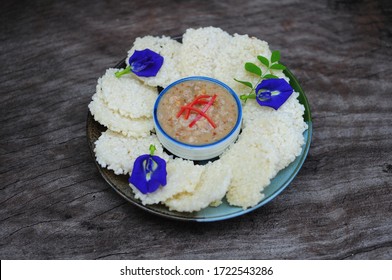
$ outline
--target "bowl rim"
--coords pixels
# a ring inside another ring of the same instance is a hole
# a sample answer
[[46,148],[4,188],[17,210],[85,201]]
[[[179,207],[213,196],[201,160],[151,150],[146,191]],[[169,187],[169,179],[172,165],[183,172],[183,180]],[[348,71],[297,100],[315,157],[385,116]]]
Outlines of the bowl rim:
[[[216,79],[210,77],[204,76],[189,76],[175,81],[163,89],[158,96],[155,102],[153,110],[153,118],[154,124],[156,131],[160,133],[167,139],[173,142],[178,146],[185,148],[192,149],[199,149],[197,150],[207,149],[218,145],[224,142],[229,139],[238,131],[239,131],[242,125],[242,105],[240,100],[235,91],[226,84]],[[167,134],[161,126],[158,120],[157,115],[158,106],[162,97],[173,87],[178,84],[183,82],[197,80],[198,80],[211,82],[217,84],[225,89],[229,93],[231,94],[236,102],[238,110],[238,114],[236,122],[234,126],[231,131],[222,138],[214,142],[206,144],[198,145],[194,145],[185,143],[178,140]]]

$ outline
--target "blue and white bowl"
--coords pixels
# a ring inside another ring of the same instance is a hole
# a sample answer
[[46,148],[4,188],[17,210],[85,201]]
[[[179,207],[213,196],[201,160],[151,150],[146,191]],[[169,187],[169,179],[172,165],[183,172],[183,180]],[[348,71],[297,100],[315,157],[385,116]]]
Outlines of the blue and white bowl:
[[[240,132],[242,123],[242,107],[241,102],[237,95],[230,87],[218,80],[212,78],[200,76],[193,76],[178,80],[165,88],[158,97],[155,103],[153,111],[153,117],[156,134],[163,146],[169,151],[176,156],[191,160],[206,160],[214,158],[222,154],[225,149],[235,142]],[[174,86],[185,81],[206,81],[214,83],[224,88],[232,95],[236,102],[238,109],[238,115],[237,120],[232,130],[227,135],[215,142],[201,145],[193,145],[181,142],[178,140],[171,137],[164,131],[159,123],[157,115],[157,110],[162,97]]]

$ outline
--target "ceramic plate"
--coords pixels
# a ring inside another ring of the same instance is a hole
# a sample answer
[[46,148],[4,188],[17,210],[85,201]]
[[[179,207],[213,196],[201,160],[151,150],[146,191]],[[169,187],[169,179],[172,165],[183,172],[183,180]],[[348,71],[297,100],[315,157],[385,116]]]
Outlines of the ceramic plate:
[[[300,155],[287,167],[279,172],[275,178],[271,182],[264,190],[265,198],[255,206],[245,210],[241,208],[231,206],[225,201],[218,207],[209,207],[198,212],[189,213],[185,213],[170,211],[164,205],[144,205],[137,199],[135,199],[134,195],[128,184],[128,176],[122,175],[116,175],[111,171],[101,167],[95,160],[94,149],[95,142],[106,128],[95,121],[91,114],[88,112],[87,121],[87,137],[89,146],[96,165],[102,176],[111,187],[126,200],[135,205],[151,213],[164,217],[173,219],[186,221],[209,222],[223,220],[239,216],[252,211],[268,203],[285,189],[295,177],[302,166],[308,153],[310,147],[312,132],[312,125],[310,109],[307,99],[297,80],[287,68],[284,72],[290,79],[290,83],[294,90],[299,92],[299,102],[305,106],[304,120],[308,125],[308,130],[304,131],[305,144]],[[125,62],[121,61],[114,68],[125,68]]]

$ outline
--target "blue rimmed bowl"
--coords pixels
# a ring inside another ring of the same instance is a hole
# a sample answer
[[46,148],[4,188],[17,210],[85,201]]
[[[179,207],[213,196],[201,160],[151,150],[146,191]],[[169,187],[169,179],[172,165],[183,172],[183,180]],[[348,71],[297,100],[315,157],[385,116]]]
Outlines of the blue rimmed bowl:
[[[153,117],[156,134],[161,143],[168,151],[177,156],[186,159],[199,161],[208,160],[216,157],[223,153],[226,148],[235,142],[240,132],[242,123],[242,106],[240,100],[234,91],[230,87],[218,80],[212,78],[201,76],[192,76],[175,81],[163,90],[158,97],[155,103],[153,111]],[[237,119],[234,126],[229,133],[222,138],[214,142],[208,143],[209,144],[196,145],[185,143],[169,135],[162,127],[158,119],[158,110],[161,100],[166,94],[170,94],[170,89],[180,84],[189,81],[200,81],[213,83],[221,87],[234,98],[237,106]]]

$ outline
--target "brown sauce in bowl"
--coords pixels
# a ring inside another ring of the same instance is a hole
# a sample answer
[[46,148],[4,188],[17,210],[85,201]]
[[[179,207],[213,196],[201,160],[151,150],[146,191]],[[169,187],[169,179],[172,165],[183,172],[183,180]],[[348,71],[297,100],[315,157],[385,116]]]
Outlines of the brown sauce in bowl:
[[188,144],[195,145],[201,145],[213,143],[223,138],[233,130],[238,118],[238,107],[235,99],[226,89],[218,84],[209,81],[189,80],[177,84],[170,88],[162,97],[157,109],[157,118],[160,125],[167,134],[178,141]]

